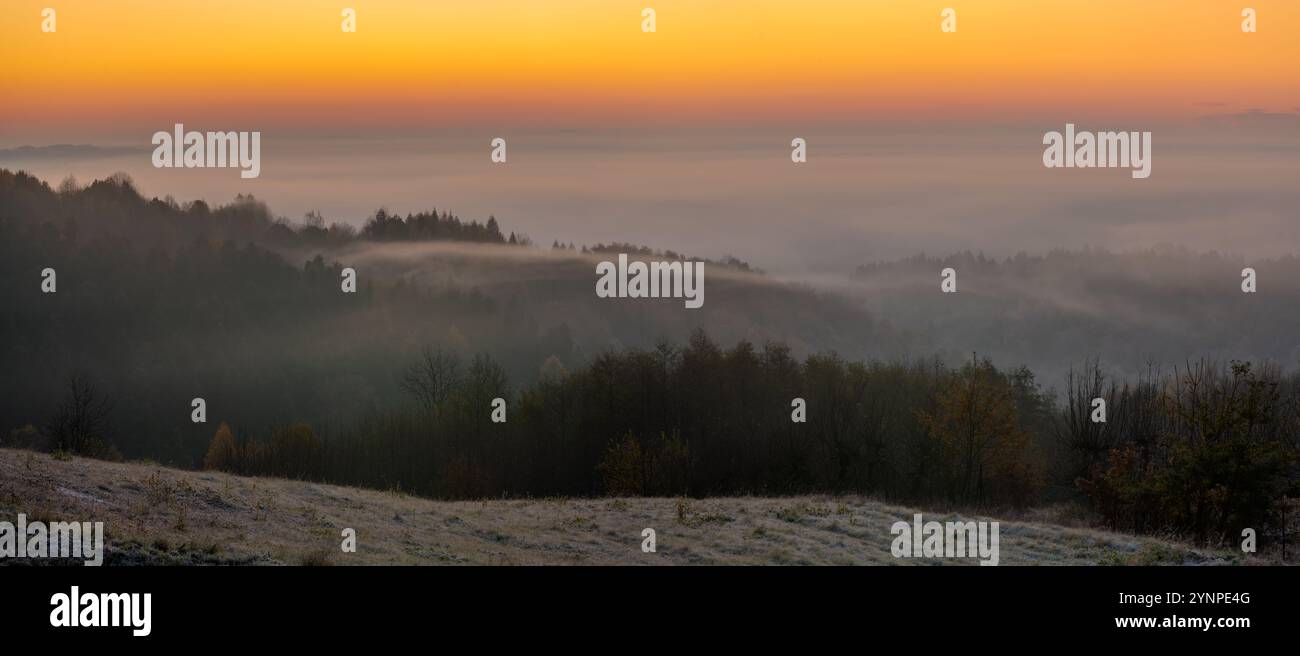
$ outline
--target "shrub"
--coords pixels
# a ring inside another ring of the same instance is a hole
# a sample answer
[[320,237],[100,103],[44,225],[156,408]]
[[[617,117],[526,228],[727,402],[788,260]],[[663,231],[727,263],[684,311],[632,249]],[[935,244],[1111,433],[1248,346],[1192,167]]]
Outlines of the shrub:
[[601,476],[606,494],[613,496],[644,496],[646,489],[647,463],[638,438],[629,431],[623,438],[610,444],[604,457],[598,465],[597,470]]
[[689,447],[676,433],[671,438],[661,434],[657,444],[643,446],[641,441],[636,435],[629,431],[623,438],[610,444],[602,460],[597,466],[606,494],[613,496],[665,496],[685,493],[687,485],[687,471],[689,463]]

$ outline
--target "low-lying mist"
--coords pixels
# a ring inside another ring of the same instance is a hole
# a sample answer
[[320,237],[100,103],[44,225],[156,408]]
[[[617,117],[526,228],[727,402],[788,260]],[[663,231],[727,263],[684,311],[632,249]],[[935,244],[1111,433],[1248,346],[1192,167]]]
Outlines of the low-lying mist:
[[[758,272],[764,263],[710,262],[707,266],[703,308],[686,310],[679,299],[602,299],[595,294],[596,262],[639,247],[511,243],[497,223],[464,222],[444,212],[390,220],[387,232],[312,222],[289,225],[251,197],[222,206],[142,198],[126,177],[55,189],[30,176],[0,171],[0,302],[12,310],[3,319],[4,400],[0,422],[6,429],[42,423],[63,396],[68,376],[77,373],[113,392],[117,430],[131,453],[190,464],[211,438],[211,427],[189,422],[190,400],[204,397],[212,417],[247,431],[304,420],[325,433],[401,402],[400,373],[427,348],[491,356],[516,389],[537,381],[543,368],[577,370],[609,351],[685,343],[698,328],[722,345],[784,343],[796,359],[831,351],[849,360],[969,362],[973,353],[1006,367],[1026,365],[1044,388],[1060,387],[1068,370],[1094,358],[1110,373],[1129,378],[1156,365],[1167,370],[1200,358],[1270,361],[1290,370],[1300,358],[1300,262],[1294,256],[1258,260],[1172,248],[1115,252],[1093,249],[996,259],[970,253],[875,262],[851,271],[799,278]],[[339,277],[346,266],[358,273],[358,293],[342,294]],[[58,293],[41,293],[41,270],[58,271]],[[1258,292],[1241,292],[1241,269],[1257,270]],[[958,293],[942,293],[940,271],[955,269]],[[646,250],[639,257],[680,257]]]

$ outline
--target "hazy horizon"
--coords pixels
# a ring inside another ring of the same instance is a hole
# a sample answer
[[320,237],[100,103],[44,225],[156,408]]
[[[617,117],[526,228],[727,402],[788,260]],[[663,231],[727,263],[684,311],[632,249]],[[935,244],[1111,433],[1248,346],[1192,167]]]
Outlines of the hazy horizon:
[[[480,222],[494,215],[506,230],[526,234],[539,244],[628,242],[708,257],[733,255],[771,272],[797,276],[847,272],[859,264],[926,253],[939,255],[971,249],[998,257],[1086,246],[1125,250],[1167,245],[1260,258],[1298,253],[1300,236],[1293,209],[1300,206],[1300,188],[1287,182],[1300,165],[1299,115],[1245,116],[1236,122],[1207,120],[1155,129],[1152,177],[1134,181],[1125,169],[1061,170],[1042,167],[1042,133],[1063,127],[1039,122],[1023,128],[930,128],[803,131],[775,128],[704,132],[699,130],[502,132],[509,145],[509,163],[494,166],[489,160],[491,131],[395,138],[279,136],[263,132],[261,177],[245,181],[234,169],[155,169],[150,163],[151,145],[144,139],[89,144],[105,150],[76,149],[23,151],[0,150],[0,167],[25,170],[55,186],[69,174],[84,184],[121,171],[131,176],[143,195],[225,204],[246,193],[266,202],[274,214],[298,222],[307,211],[318,211],[328,221],[360,225],[379,208],[402,214],[437,208]],[[797,135],[808,140],[808,163],[791,164],[789,141]],[[1080,129],[1143,129],[1147,126],[1080,125]]]

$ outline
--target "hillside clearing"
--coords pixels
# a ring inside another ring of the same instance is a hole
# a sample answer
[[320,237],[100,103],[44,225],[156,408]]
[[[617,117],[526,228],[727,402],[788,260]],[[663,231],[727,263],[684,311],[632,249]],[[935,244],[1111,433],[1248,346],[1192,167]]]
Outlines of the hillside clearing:
[[[713,498],[528,499],[444,502],[395,493],[289,480],[245,477],[215,472],[178,470],[140,463],[114,463],[82,458],[58,459],[48,454],[0,448],[0,520],[12,522],[20,511],[31,521],[104,521],[107,544],[106,564],[480,564],[484,565],[583,564],[790,564],[872,565],[891,564],[973,564],[976,560],[896,559],[890,553],[892,523],[911,520],[914,510],[861,497]],[[1001,565],[1184,564],[1230,564],[1250,562],[1230,553],[1196,549],[1177,543],[1019,519],[1000,519]],[[341,552],[341,530],[356,529],[357,553]],[[656,529],[657,553],[642,553],[642,531]],[[922,510],[926,520],[990,519]]]

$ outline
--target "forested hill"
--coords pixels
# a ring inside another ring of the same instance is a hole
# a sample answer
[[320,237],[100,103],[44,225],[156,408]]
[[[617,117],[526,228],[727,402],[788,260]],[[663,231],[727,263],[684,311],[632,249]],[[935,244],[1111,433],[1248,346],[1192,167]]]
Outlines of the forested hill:
[[334,247],[360,239],[382,241],[448,240],[493,244],[519,243],[519,236],[503,234],[494,216],[485,222],[465,221],[451,213],[434,210],[400,217],[379,209],[360,230],[346,222],[327,223],[318,213],[310,212],[297,224],[274,215],[268,206],[251,196],[239,195],[229,204],[212,207],[200,199],[182,204],[170,197],[146,199],[135,188],[128,175],[118,174],[82,187],[69,177],[55,189],[45,182],[24,173],[0,170],[0,216],[20,222],[47,223],[90,239],[102,236],[123,236],[142,248],[157,246],[169,249],[189,244],[200,238],[219,243],[229,240],[238,243],[254,242],[269,247]]
[[[208,399],[213,416],[253,432],[299,420],[320,428],[341,427],[400,398],[399,373],[426,348],[442,348],[467,358],[488,353],[518,386],[536,380],[546,362],[574,370],[611,348],[652,348],[661,341],[682,343],[699,327],[724,343],[783,341],[800,356],[827,349],[858,357],[899,344],[894,332],[853,303],[800,286],[783,284],[735,265],[709,268],[704,307],[687,311],[679,299],[600,299],[594,293],[596,261],[610,254],[515,243],[493,220],[481,225],[432,212],[399,221],[410,238],[399,238],[396,219],[387,217],[357,232],[314,219],[292,225],[275,219],[266,206],[246,198],[218,208],[141,197],[124,177],[54,189],[26,174],[0,171],[0,304],[8,310],[0,318],[0,368],[15,373],[0,380],[0,430],[43,425],[75,374],[113,392],[118,444],[126,454],[192,466],[212,437],[210,427],[191,425],[187,409],[195,396]],[[340,273],[345,266],[358,271],[357,293],[340,292]],[[41,292],[43,270],[57,271],[57,293]]]
[[[238,244],[253,242],[267,248],[326,251],[366,243],[451,242],[490,245],[532,246],[529,236],[505,231],[493,215],[484,221],[464,220],[451,212],[432,209],[400,216],[380,207],[358,227],[348,222],[331,221],[311,210],[298,222],[273,214],[272,209],[251,195],[238,195],[232,202],[214,207],[201,200],[179,202],[171,197],[147,199],[138,192],[129,176],[121,173],[82,186],[69,177],[54,189],[46,182],[25,173],[0,169],[0,217],[22,223],[49,224],[72,238],[125,237],[133,247],[143,250],[155,247],[171,250],[201,240],[219,244],[229,240]],[[551,248],[584,253],[622,253],[687,260],[687,255],[627,243],[562,246],[556,241]],[[719,259],[698,258],[716,265],[747,272],[754,271],[747,263],[730,256]]]

